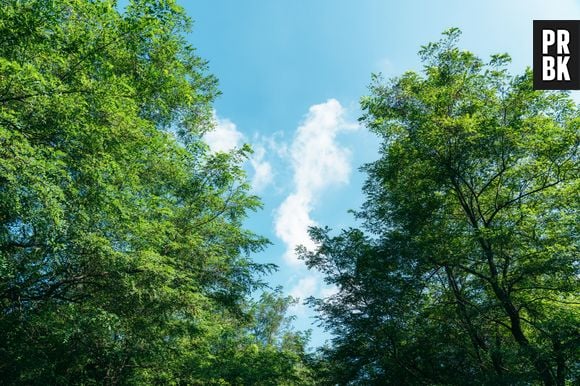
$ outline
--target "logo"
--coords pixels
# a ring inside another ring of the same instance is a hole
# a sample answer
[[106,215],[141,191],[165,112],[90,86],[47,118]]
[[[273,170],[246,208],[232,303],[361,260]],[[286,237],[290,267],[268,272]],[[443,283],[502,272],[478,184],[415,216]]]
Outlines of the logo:
[[533,72],[534,90],[580,90],[580,20],[533,20]]

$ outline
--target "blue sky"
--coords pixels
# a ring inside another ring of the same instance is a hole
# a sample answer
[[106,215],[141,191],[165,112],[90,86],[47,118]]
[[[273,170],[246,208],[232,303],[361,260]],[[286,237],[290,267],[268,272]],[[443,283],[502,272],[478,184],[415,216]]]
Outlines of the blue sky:
[[[257,150],[247,166],[256,193],[263,198],[265,209],[251,216],[246,226],[270,239],[274,245],[255,257],[259,262],[273,262],[281,268],[268,279],[272,286],[282,285],[287,293],[303,299],[308,296],[326,296],[334,291],[322,282],[321,276],[306,269],[292,252],[296,243],[311,245],[305,233],[309,225],[326,225],[336,229],[356,225],[346,210],[358,208],[364,199],[360,190],[365,177],[357,170],[361,165],[377,158],[377,139],[355,123],[359,115],[358,100],[367,90],[371,73],[380,71],[387,77],[396,76],[407,70],[421,70],[421,65],[416,53],[422,45],[439,39],[441,32],[450,27],[458,27],[464,32],[460,45],[485,59],[491,54],[506,52],[512,56],[512,70],[517,73],[532,64],[532,19],[580,19],[580,1],[572,0],[463,1],[455,0],[432,1],[326,0],[181,0],[181,4],[195,21],[190,40],[200,56],[209,61],[210,72],[219,78],[222,95],[215,103],[217,128],[205,138],[214,149],[225,150],[248,142]],[[296,306],[291,310],[297,317],[295,325],[299,329],[313,328],[312,347],[321,345],[328,336],[312,324],[313,312],[304,306]],[[575,100],[580,101],[579,92],[574,92]]]

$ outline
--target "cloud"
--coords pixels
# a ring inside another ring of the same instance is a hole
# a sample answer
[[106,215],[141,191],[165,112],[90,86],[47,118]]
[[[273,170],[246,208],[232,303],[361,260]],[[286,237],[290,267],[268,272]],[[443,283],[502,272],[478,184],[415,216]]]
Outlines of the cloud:
[[315,296],[318,291],[319,283],[319,279],[314,275],[309,275],[300,279],[296,284],[290,291],[290,295],[299,301],[291,307],[290,313],[292,314],[304,316],[307,312],[307,308],[304,302],[307,298],[311,296]]
[[286,244],[285,261],[291,265],[298,265],[299,261],[294,251],[297,245],[303,245],[310,249],[314,246],[307,233],[308,227],[316,225],[310,214],[320,195],[325,189],[331,186],[347,183],[351,172],[350,153],[346,148],[340,146],[336,140],[336,135],[342,131],[356,129],[357,125],[345,122],[345,110],[337,100],[331,99],[324,103],[311,106],[303,123],[298,127],[293,141],[288,151],[293,173],[293,183],[294,191],[290,193],[278,208],[275,215],[275,234]]
[[260,192],[273,181],[273,176],[272,167],[269,162],[264,160],[264,158],[266,151],[264,147],[258,144],[255,148],[254,153],[251,159],[250,158],[250,163],[254,171],[254,174],[251,183],[252,187],[255,192]]
[[292,297],[300,299],[300,301],[304,301],[308,297],[312,295],[317,292],[318,284],[318,279],[314,275],[310,275],[300,279],[296,285],[291,289],[290,294]]
[[220,118],[214,114],[215,128],[205,134],[203,138],[210,148],[211,152],[227,152],[241,145],[243,140],[244,136],[241,132],[237,130],[236,124],[228,119]]
[[[227,118],[221,118],[214,112],[214,118],[215,125],[214,129],[204,134],[203,139],[210,148],[210,152],[228,152],[241,146],[246,139],[243,133],[239,131],[236,124]],[[259,192],[272,182],[273,178],[272,167],[270,163],[265,160],[266,152],[266,148],[259,144],[251,144],[254,149],[254,154],[250,157],[249,162],[253,170],[253,175],[251,179],[252,188],[255,192]]]
[[291,288],[289,292],[290,296],[298,300],[297,304],[293,305],[290,313],[302,316],[304,316],[308,313],[308,309],[305,303],[306,299],[312,296],[316,298],[327,298],[338,293],[339,289],[334,285],[327,285],[323,283],[323,275],[319,272],[312,272],[300,278]]
[[308,228],[317,224],[310,218],[311,204],[311,199],[304,194],[294,193],[286,198],[276,211],[275,228],[275,232],[278,237],[283,240],[286,245],[287,249],[284,255],[284,260],[295,266],[299,261],[294,252],[295,247],[303,244],[306,248],[313,249],[314,245],[308,234]]
[[327,286],[320,289],[320,297],[325,298],[327,298],[336,294],[339,292],[339,288],[338,287],[334,285],[329,285],[331,286]]

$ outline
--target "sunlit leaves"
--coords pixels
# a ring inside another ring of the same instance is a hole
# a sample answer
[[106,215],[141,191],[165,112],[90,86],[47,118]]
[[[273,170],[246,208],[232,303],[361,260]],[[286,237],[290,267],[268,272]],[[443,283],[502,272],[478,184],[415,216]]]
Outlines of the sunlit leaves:
[[548,385],[577,381],[577,336],[578,272],[578,171],[578,108],[566,93],[533,91],[531,70],[518,77],[508,74],[509,55],[494,55],[487,63],[457,46],[459,29],[446,31],[442,40],[422,46],[423,73],[409,72],[388,81],[374,75],[369,95],[360,99],[364,114],[361,121],[382,139],[381,158],[363,168],[370,175],[364,187],[367,199],[358,215],[370,237],[351,229],[331,238],[328,230],[313,230],[312,235],[320,248],[302,254],[308,265],[323,272],[341,291],[327,299],[312,300],[326,326],[336,334],[333,347],[326,350],[331,368],[328,383],[341,381],[424,384],[506,384],[539,382]]
[[[250,341],[248,295],[263,285],[259,276],[275,268],[253,262],[249,254],[261,250],[268,241],[242,227],[248,211],[260,209],[260,200],[251,194],[242,165],[252,150],[246,146],[228,153],[212,154],[199,136],[212,128],[212,102],[217,93],[216,82],[185,38],[192,23],[181,7],[171,0],[134,0],[120,13],[115,1],[30,1],[5,0],[0,2],[0,274],[0,377],[7,384],[26,383],[139,384],[170,383],[200,384],[237,382],[235,377],[225,378],[215,356],[237,351],[237,341]],[[267,384],[277,384],[300,370],[305,340],[291,350],[271,344],[259,350],[259,358],[270,366],[257,372],[246,356],[222,362],[249,373],[244,379],[270,379]],[[217,348],[226,330],[236,334],[225,349]],[[216,371],[207,371],[207,366],[217,366]]]

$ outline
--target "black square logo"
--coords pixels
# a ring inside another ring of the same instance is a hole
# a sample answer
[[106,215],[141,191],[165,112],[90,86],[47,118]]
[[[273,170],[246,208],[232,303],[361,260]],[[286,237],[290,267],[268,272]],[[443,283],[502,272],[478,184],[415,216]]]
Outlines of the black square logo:
[[534,90],[580,90],[580,20],[533,20],[533,70]]

